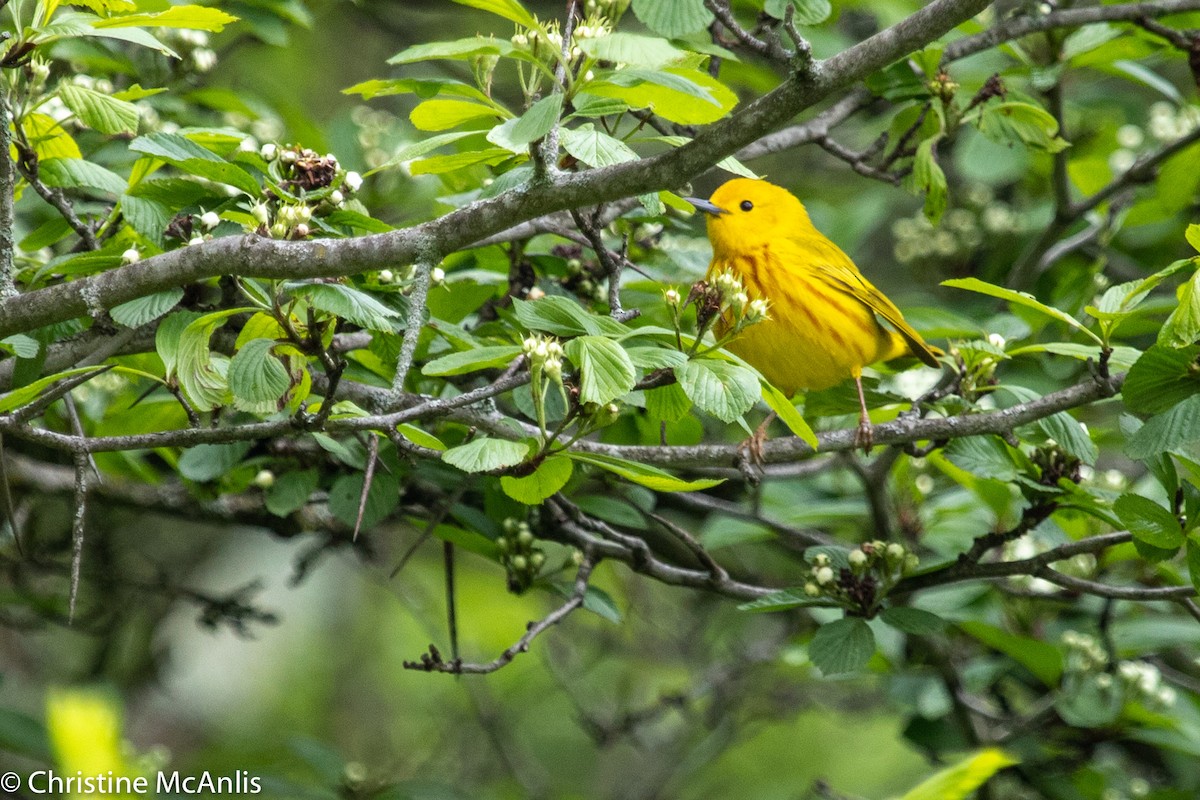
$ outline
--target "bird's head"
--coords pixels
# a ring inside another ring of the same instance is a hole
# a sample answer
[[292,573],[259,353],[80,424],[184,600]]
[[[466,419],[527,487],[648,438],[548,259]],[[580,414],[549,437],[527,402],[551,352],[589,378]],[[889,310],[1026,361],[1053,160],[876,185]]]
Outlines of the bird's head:
[[804,205],[786,189],[760,179],[737,178],[727,182],[717,189],[708,201],[695,198],[685,198],[694,206],[708,215],[707,230],[715,255],[735,254],[755,250],[773,240],[800,233],[812,227]]

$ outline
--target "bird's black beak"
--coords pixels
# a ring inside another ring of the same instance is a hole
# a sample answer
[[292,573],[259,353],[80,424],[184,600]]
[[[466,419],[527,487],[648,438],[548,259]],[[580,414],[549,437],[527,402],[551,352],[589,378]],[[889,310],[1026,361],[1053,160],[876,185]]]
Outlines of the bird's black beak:
[[694,206],[697,210],[714,216],[729,213],[726,209],[719,207],[708,201],[703,199],[691,197],[682,198]]

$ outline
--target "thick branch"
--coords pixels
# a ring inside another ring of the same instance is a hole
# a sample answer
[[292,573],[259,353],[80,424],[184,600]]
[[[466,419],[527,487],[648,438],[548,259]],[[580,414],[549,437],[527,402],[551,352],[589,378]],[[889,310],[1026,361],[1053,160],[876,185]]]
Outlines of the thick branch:
[[692,142],[655,157],[577,173],[560,174],[537,186],[520,187],[490,199],[478,201],[432,221],[403,230],[347,240],[279,241],[256,236],[228,237],[176,250],[95,276],[29,293],[19,300],[0,301],[0,337],[97,312],[145,295],[233,271],[249,277],[292,279],[349,275],[417,261],[428,252],[451,252],[525,221],[553,212],[679,186],[822,99],[932,41],[985,8],[989,0],[936,0],[906,19],[797,76],[699,133]]

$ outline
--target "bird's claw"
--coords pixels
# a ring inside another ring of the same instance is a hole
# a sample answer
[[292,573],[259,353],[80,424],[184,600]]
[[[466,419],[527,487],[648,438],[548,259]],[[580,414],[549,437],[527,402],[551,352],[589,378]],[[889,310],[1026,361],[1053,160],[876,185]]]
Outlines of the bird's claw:
[[861,449],[865,455],[869,453],[873,446],[873,427],[869,420],[861,420],[856,430],[854,440],[854,445],[856,449]]

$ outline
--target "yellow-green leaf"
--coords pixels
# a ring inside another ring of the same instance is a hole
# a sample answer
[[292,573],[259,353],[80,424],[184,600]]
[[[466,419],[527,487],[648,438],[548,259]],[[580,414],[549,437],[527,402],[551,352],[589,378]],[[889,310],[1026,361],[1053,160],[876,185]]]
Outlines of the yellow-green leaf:
[[1019,763],[1019,760],[999,749],[989,748],[978,752],[954,765],[939,771],[905,794],[900,800],[964,800],[1000,770]]

